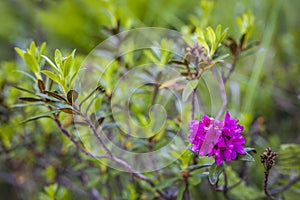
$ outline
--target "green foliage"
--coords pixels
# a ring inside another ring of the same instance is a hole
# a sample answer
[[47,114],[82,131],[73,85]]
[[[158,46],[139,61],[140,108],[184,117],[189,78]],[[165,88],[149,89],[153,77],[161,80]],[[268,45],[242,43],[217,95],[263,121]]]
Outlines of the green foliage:
[[200,5],[201,11],[196,13],[195,15],[191,15],[189,19],[190,19],[191,23],[192,24],[196,27],[200,27],[203,28],[207,27],[209,22],[209,18],[210,18],[213,11],[216,5],[215,1],[205,0],[201,1],[200,0]]
[[57,200],[55,199],[62,200],[66,200],[70,199],[68,190],[66,188],[58,186],[57,184],[54,184],[47,186],[44,188],[44,192],[40,193],[38,199],[41,200]]
[[49,165],[49,167],[48,165],[44,171],[43,175],[44,175],[47,181],[47,182],[51,182],[55,181],[55,177],[56,173],[55,172],[55,168],[51,165]]
[[[263,194],[261,190],[256,187],[260,187],[260,185],[256,186],[253,186],[249,187],[245,181],[241,181],[238,175],[235,170],[228,166],[226,166],[225,169],[227,174],[228,180],[228,186],[230,187],[234,185],[237,185],[233,189],[229,191],[229,194],[235,197],[236,198],[243,200],[254,199],[256,199],[262,196],[263,196]],[[221,180],[220,183],[221,184],[223,183],[224,179],[219,179]]]
[[246,34],[246,41],[249,39],[252,34],[254,30],[254,25],[255,19],[253,15],[250,11],[248,11],[241,16],[236,19],[239,29],[242,34]]
[[53,81],[57,83],[62,87],[65,94],[70,90],[73,84],[74,79],[78,71],[76,67],[74,67],[74,63],[75,50],[68,56],[63,58],[61,52],[57,49],[56,48],[54,57],[55,63],[52,62],[48,57],[44,56],[43,57],[52,68],[53,68],[54,72],[48,70],[44,70],[40,71],[47,76]]
[[167,64],[172,57],[172,53],[174,52],[167,51],[171,49],[173,42],[172,40],[168,40],[164,38],[163,38],[160,45],[159,43],[157,46],[158,47],[154,47],[150,50],[144,50],[143,52],[146,57],[152,62],[160,65],[162,69],[161,68],[161,72],[163,69],[162,67]]
[[7,124],[1,126],[0,137],[2,143],[4,147],[4,148],[9,149],[11,148],[11,142],[13,138],[14,134],[14,129],[10,126]]
[[247,147],[249,148],[244,148],[245,154],[246,155],[238,155],[237,161],[238,160],[250,162],[254,162],[255,160],[250,153],[251,152],[257,153],[255,152],[257,151],[253,148],[251,148]]
[[284,172],[288,174],[292,171],[299,171],[300,169],[300,146],[297,144],[282,144],[280,147],[278,161],[278,166],[279,166],[281,170],[286,171]]
[[206,30],[201,29],[197,29],[196,31],[197,35],[197,39],[199,43],[200,44],[204,47],[209,57],[210,58],[212,59],[219,46],[221,45],[221,43],[225,38],[227,33],[227,29],[223,30],[221,25],[218,25],[214,31],[210,26],[206,28]]
[[39,73],[40,71],[40,63],[42,55],[44,52],[46,47],[46,43],[43,43],[40,48],[37,48],[35,42],[31,42],[30,46],[26,51],[22,50],[19,48],[15,48],[16,51],[25,62],[29,69],[33,72],[37,79],[41,79],[41,77]]

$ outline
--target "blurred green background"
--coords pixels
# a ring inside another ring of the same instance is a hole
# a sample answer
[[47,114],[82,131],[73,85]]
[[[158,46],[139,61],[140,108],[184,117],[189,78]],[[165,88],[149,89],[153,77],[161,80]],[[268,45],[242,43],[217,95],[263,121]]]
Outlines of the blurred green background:
[[[57,141],[66,140],[63,136],[59,136],[59,130],[51,127],[45,122],[36,122],[24,126],[18,124],[29,112],[30,108],[24,110],[12,108],[13,104],[18,103],[19,92],[11,87],[17,85],[24,87],[31,87],[27,78],[14,71],[19,69],[28,71],[15,52],[13,47],[27,48],[32,40],[38,43],[47,42],[47,55],[52,55],[56,47],[64,52],[71,52],[74,48],[78,57],[84,57],[103,40],[110,36],[107,30],[121,31],[139,27],[163,27],[184,32],[188,27],[201,26],[210,26],[215,27],[219,24],[229,28],[228,35],[237,38],[239,34],[236,18],[249,10],[255,16],[255,26],[250,41],[260,41],[260,46],[244,55],[239,61],[227,92],[230,99],[229,108],[241,116],[249,135],[253,134],[253,144],[258,150],[262,150],[267,146],[272,146],[274,150],[279,150],[281,144],[290,143],[300,143],[300,49],[300,18],[299,14],[300,6],[300,1],[288,0],[239,0],[216,0],[211,13],[207,13],[201,8],[199,0],[182,1],[178,0],[164,0],[158,1],[142,0],[138,1],[132,0],[72,0],[0,0],[0,89],[0,124],[1,150],[0,161],[0,196],[8,195],[6,199],[34,199],[47,183],[51,183],[55,173],[62,173],[69,170],[61,166],[67,165],[71,167],[76,164],[76,159],[67,158],[57,147]],[[96,174],[105,174],[105,169],[100,170],[89,161],[85,166],[88,175],[82,175],[81,171],[75,174],[70,174],[64,185],[73,185],[68,182],[76,175],[82,183],[85,176]],[[33,156],[38,160],[49,159],[57,168],[48,167],[40,169],[31,161]],[[81,198],[86,198],[85,191],[95,192],[92,186],[85,188],[84,184],[79,184],[78,189],[74,188]],[[261,175],[253,175],[253,181],[259,188],[261,183]],[[106,173],[105,179],[109,179],[115,175]],[[121,30],[113,30],[119,23]],[[101,191],[102,195],[106,196],[106,192]],[[122,192],[115,195],[123,196]],[[113,187],[114,183],[106,187]],[[131,191],[132,187],[126,190]]]

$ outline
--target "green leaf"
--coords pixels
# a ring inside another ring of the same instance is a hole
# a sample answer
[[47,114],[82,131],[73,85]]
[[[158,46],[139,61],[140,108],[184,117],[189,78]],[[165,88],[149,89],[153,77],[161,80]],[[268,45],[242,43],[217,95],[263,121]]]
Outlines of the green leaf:
[[216,28],[215,35],[216,33],[216,38],[220,38],[221,34],[222,34],[221,29],[222,29],[220,23]]
[[75,79],[77,75],[79,70],[75,71],[77,72],[73,72],[75,73],[72,75],[70,80],[69,83],[71,86],[73,83],[73,82]]
[[98,118],[97,122],[96,127],[99,127],[103,122],[105,118],[106,117],[102,117]]
[[228,28],[225,28],[223,31],[223,33],[221,29],[222,29],[221,25],[219,24],[216,29],[216,46],[217,44],[216,48],[219,44],[220,43],[225,39],[225,36],[226,38]]
[[65,113],[70,114],[80,114],[78,112],[70,108],[60,108],[59,110]]
[[119,126],[119,124],[115,122],[111,123],[106,123],[102,126],[102,130],[111,129]]
[[236,20],[241,33],[244,34],[246,34],[246,36],[245,40],[247,40],[248,37],[252,34],[254,27],[254,21],[255,21],[254,17],[252,13],[248,11],[249,12],[244,13],[242,16],[238,17],[237,18]]
[[67,77],[69,73],[71,68],[72,68],[73,62],[73,57],[71,56],[69,56],[64,60],[63,65],[63,73],[64,77]]
[[241,17],[237,17],[236,20],[237,23],[240,31],[241,33],[245,33],[245,30],[243,25],[243,21]]
[[244,155],[239,155],[237,160],[251,162],[255,161],[255,160],[250,154],[246,152],[246,154]]
[[220,174],[222,173],[223,169],[223,165],[216,165],[215,163],[210,167],[209,174],[209,180],[212,185],[216,184],[218,180]]
[[218,62],[228,57],[229,56],[231,55],[228,53],[226,54],[225,54],[214,59],[213,62]]
[[34,74],[38,73],[39,69],[38,71],[38,64],[35,58],[30,54],[26,52],[24,54],[24,58],[25,62],[32,72],[36,73]]
[[60,51],[61,50],[56,49],[55,51],[55,55],[54,59],[57,66],[61,68],[62,66],[61,67],[62,62],[63,58],[62,60],[62,55]]
[[[47,103],[53,103],[58,104],[56,103],[61,103],[61,101],[56,98],[53,97],[47,94],[43,93],[36,93],[36,95],[40,97],[45,100],[46,100]],[[64,105],[66,104],[64,103],[63,103]]]
[[37,54],[37,49],[36,45],[34,41],[32,41],[29,48],[30,52],[31,55],[35,58]]
[[247,147],[243,149],[245,150],[244,151],[248,153],[248,152],[252,152],[256,153],[256,149],[251,147]]
[[22,59],[24,59],[24,55],[25,51],[19,48],[16,47],[14,48],[15,50],[19,55]]
[[187,168],[189,163],[193,156],[193,153],[189,150],[185,150],[183,154],[179,157],[180,162],[182,163],[180,167],[183,168]]
[[48,182],[53,182],[55,179],[56,172],[54,167],[52,165],[48,165],[50,166],[47,166],[44,170],[42,174],[43,174]]
[[61,72],[60,69],[46,56],[45,55],[41,55],[41,57],[45,59],[48,64],[58,72],[62,73]]
[[39,63],[42,57],[42,54],[44,54],[46,46],[46,42],[43,42],[40,47],[38,61]]
[[48,91],[44,91],[44,93],[53,97],[59,100],[61,100],[67,103],[69,102],[63,97],[58,94],[57,94],[53,92]]
[[299,173],[300,167],[300,146],[299,144],[295,144],[291,143],[289,144],[284,144],[280,146],[280,149],[278,153],[279,154],[278,159],[278,165],[280,169],[285,171],[289,173],[289,172],[293,170],[297,170]]
[[207,43],[203,37],[197,37],[197,39],[199,43],[200,44],[204,47],[207,53],[211,52],[210,51],[209,45]]
[[24,71],[18,70],[14,71],[20,73],[21,73],[32,79],[35,83],[36,82],[36,78],[30,74]]
[[222,42],[225,38],[227,34],[227,29],[225,29],[220,37],[219,36],[218,43]]
[[211,47],[214,47],[216,42],[216,36],[212,28],[211,27],[207,27],[207,36],[210,43]]
[[49,115],[56,113],[61,112],[60,110],[54,110],[44,113],[42,113],[42,114],[31,117],[21,122],[21,124],[22,124],[35,120],[42,118],[51,118]]
[[14,108],[24,107],[33,106],[44,106],[44,103],[42,102],[33,102],[31,103],[27,103],[19,104],[15,104],[10,107]]
[[22,88],[17,86],[12,86],[15,88],[21,91],[23,91],[31,94],[35,94],[35,92]]
[[191,176],[193,177],[189,177],[188,182],[190,185],[194,186],[198,185],[201,181],[201,178],[197,176]]
[[102,177],[98,176],[93,177],[95,178],[89,180],[85,187],[88,188],[94,188],[98,186],[96,185],[100,183],[98,182],[100,182]]
[[67,98],[70,103],[73,103],[75,100],[76,102],[76,100],[78,97],[78,92],[74,90],[70,90],[67,94]]
[[70,200],[71,198],[70,199],[70,194],[69,190],[65,187],[60,187],[58,193],[57,191],[56,199],[63,200]]
[[154,56],[152,51],[148,50],[145,50],[144,53],[146,56],[147,58],[148,56],[148,60],[149,58],[151,62],[152,61],[154,63],[160,63],[159,59],[155,56]]
[[193,80],[189,82],[188,83],[185,87],[183,91],[182,97],[183,101],[187,101],[187,100],[197,86],[199,82],[199,80]]
[[162,181],[160,184],[156,185],[155,189],[161,190],[163,189],[171,186],[174,185],[174,184],[176,181],[181,180],[181,177],[179,176],[171,178],[168,179],[165,179],[165,181]]
[[56,182],[55,184],[53,184],[45,188],[45,192],[51,197],[55,197],[55,195],[58,189],[58,186]]
[[187,168],[187,169],[192,171],[193,170],[200,169],[205,167],[209,167],[213,165],[211,164],[198,164],[196,165],[192,165]]
[[181,184],[178,189],[178,192],[176,200],[182,200],[183,199],[183,195],[185,188],[185,184]]
[[40,55],[44,54],[46,46],[46,42],[43,42],[41,46],[40,45],[40,49],[39,53]]
[[205,48],[208,55],[211,59],[213,57],[216,51],[220,45],[223,39],[226,37],[227,29],[225,29],[222,33],[222,29],[221,25],[218,25],[215,31],[210,27],[206,27],[208,28],[204,31],[202,30],[201,29],[197,31],[198,35],[197,39],[200,44]]
[[189,82],[191,83],[190,84],[193,89],[194,89],[198,86],[199,80],[193,80]]
[[34,102],[42,101],[44,100],[30,97],[20,97],[19,99],[23,101]]
[[89,117],[92,122],[95,122],[96,120],[96,116],[94,112],[89,116]]
[[58,76],[52,72],[47,70],[42,70],[41,73],[42,73],[49,77],[50,79],[59,84],[62,85],[62,82]]
[[74,49],[71,54],[72,57],[74,58],[75,57],[76,49]]

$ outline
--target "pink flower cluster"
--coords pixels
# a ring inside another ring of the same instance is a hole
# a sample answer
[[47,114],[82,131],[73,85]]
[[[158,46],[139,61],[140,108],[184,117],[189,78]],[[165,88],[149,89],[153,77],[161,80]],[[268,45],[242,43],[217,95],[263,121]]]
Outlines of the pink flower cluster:
[[214,156],[216,165],[221,165],[225,159],[226,163],[231,160],[235,160],[238,154],[245,154],[243,145],[246,141],[243,135],[241,134],[243,130],[243,126],[239,125],[237,120],[233,118],[230,118],[230,114],[227,112],[225,116],[224,120],[216,120],[207,116],[203,116],[201,121],[196,120],[192,120],[189,124],[190,132],[189,140],[192,145],[192,151],[197,152],[199,156],[203,156],[207,155],[209,157]]

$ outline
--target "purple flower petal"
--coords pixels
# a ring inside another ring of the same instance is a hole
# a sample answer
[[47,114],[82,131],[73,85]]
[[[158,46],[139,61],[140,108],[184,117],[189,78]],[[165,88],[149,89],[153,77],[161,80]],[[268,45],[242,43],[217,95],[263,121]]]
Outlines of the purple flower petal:
[[222,164],[224,161],[228,162],[237,158],[237,154],[245,154],[243,145],[246,141],[243,135],[241,135],[244,127],[238,124],[238,120],[231,117],[227,111],[223,120],[215,120],[205,115],[203,116],[201,121],[193,120],[189,124],[190,131],[189,140],[192,145],[192,151],[197,152],[199,156],[204,156],[206,155],[210,157],[213,156],[215,157],[215,163],[218,165]]

